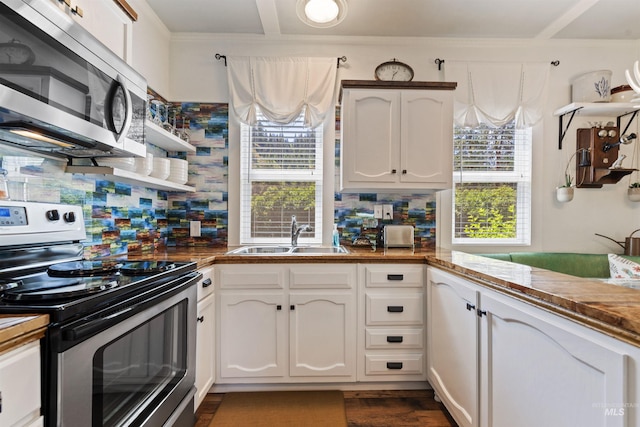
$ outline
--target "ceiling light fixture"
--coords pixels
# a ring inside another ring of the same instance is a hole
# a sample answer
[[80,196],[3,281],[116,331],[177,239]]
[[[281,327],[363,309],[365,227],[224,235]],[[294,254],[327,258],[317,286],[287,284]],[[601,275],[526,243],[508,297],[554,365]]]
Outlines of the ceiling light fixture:
[[345,18],[347,10],[346,0],[298,0],[296,8],[297,14],[301,21],[310,26],[318,28],[325,28],[332,27],[340,23]]

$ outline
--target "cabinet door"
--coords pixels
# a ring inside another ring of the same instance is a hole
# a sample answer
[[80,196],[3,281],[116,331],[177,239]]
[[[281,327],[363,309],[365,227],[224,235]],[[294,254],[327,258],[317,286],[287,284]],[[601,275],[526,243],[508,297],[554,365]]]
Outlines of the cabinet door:
[[479,384],[478,362],[479,358],[478,343],[479,325],[475,308],[478,307],[479,292],[465,281],[453,275],[430,268],[428,275],[427,298],[427,326],[428,378],[430,383],[460,427],[478,426]]
[[342,381],[348,380],[355,375],[356,325],[354,293],[333,294],[328,292],[311,294],[298,292],[290,292],[290,376],[295,377],[299,376],[330,377],[340,376]]
[[256,292],[251,294],[229,293],[220,294],[220,325],[218,329],[220,336],[219,346],[220,352],[220,382],[227,378],[258,377],[270,377],[275,381],[280,381],[282,377],[286,375],[286,350],[288,345],[286,325],[286,312],[284,308],[284,297],[282,293],[273,293],[269,294]]
[[407,183],[429,183],[428,188],[450,188],[452,180],[452,153],[453,129],[452,122],[453,112],[452,105],[453,95],[452,91],[404,90],[401,95],[401,105],[400,114],[401,118],[400,181]]
[[34,341],[0,355],[0,395],[1,399],[0,416],[0,426],[13,426],[22,425],[40,420],[40,409],[41,401],[40,397],[41,379],[40,371],[41,367],[40,360],[40,350],[39,341]]
[[610,346],[595,332],[537,308],[491,293],[482,291],[482,309],[487,313],[480,323],[487,344],[483,346],[481,360],[482,384],[482,403],[481,410],[483,425],[497,427],[517,427],[616,426],[627,426],[630,412],[626,381],[630,374],[627,364],[627,355],[622,351]]
[[341,162],[342,188],[357,188],[372,187],[373,183],[395,183],[398,179],[399,155],[398,151],[400,134],[399,125],[400,116],[399,92],[386,90],[345,90],[341,123],[342,127]]
[[215,375],[215,295],[210,295],[197,303],[197,325],[196,348],[196,379],[195,384],[197,389],[197,393],[195,401],[195,409],[197,409],[211,387],[214,383]]

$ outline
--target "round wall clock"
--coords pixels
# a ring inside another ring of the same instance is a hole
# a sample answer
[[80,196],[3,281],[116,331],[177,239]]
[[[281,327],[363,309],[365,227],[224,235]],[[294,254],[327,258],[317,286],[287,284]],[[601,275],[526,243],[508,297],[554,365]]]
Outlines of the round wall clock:
[[385,62],[377,66],[375,70],[375,79],[382,81],[411,81],[414,76],[414,70],[408,65],[395,59]]
[[31,48],[15,39],[13,39],[6,43],[0,43],[0,64],[7,64],[30,65],[35,62],[35,55]]

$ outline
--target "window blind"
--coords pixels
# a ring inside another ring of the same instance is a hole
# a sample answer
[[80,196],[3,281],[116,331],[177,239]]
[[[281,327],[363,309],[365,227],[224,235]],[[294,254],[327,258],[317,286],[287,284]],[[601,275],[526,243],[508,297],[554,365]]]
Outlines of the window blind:
[[454,127],[454,152],[453,243],[484,243],[529,244],[531,239],[531,128],[517,129],[513,121],[505,126],[496,128],[483,125],[473,128]]
[[300,234],[299,243],[320,243],[322,234],[322,127],[309,128],[304,125],[304,112],[289,124],[280,124],[271,122],[259,112],[255,126],[241,124],[241,243],[289,243],[291,232],[291,216],[295,215],[299,225],[309,224],[314,230]]

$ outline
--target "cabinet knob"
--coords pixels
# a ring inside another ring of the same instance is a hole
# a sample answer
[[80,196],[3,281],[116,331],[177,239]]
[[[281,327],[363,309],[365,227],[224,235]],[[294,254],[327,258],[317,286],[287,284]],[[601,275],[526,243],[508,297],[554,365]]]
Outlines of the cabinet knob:
[[471,303],[466,303],[466,309],[470,311],[474,310],[475,309],[475,305],[469,304]]
[[407,170],[405,169],[403,169],[402,172],[402,174],[407,174]]
[[295,305],[290,305],[290,310],[295,310]]
[[277,305],[276,308],[277,311],[282,310],[282,305]]
[[76,5],[72,10],[71,8],[71,12],[75,14],[80,17],[83,17],[83,11],[80,7]]
[[483,310],[479,309],[477,309],[476,312],[478,316],[478,317],[482,317],[484,314],[486,317],[487,312]]
[[197,317],[197,321],[202,323],[203,321],[204,323],[204,316],[199,316],[201,317]]
[[396,174],[397,172],[397,170],[396,169],[392,169],[391,172],[392,174]]

